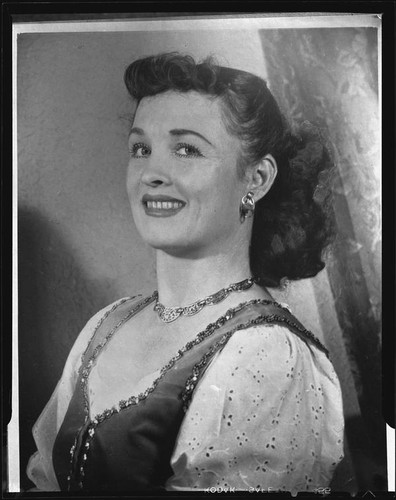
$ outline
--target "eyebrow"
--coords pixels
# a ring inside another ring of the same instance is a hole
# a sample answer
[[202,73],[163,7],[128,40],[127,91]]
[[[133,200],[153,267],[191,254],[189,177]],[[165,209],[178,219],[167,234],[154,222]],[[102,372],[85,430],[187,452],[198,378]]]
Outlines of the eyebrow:
[[144,130],[138,127],[134,127],[130,129],[129,135],[130,135],[134,134],[142,136],[145,135]]
[[194,135],[199,137],[212,146],[214,145],[206,138],[206,137],[195,131],[186,129],[172,129],[171,131],[170,129],[170,134],[174,136],[190,135]]
[[[214,145],[206,138],[206,137],[195,131],[187,129],[173,129],[169,131],[170,135],[178,137],[178,136],[189,135],[194,135],[198,137],[199,137],[212,146]],[[144,130],[138,127],[133,127],[130,131],[130,135],[135,134],[140,136],[144,136],[145,134]]]

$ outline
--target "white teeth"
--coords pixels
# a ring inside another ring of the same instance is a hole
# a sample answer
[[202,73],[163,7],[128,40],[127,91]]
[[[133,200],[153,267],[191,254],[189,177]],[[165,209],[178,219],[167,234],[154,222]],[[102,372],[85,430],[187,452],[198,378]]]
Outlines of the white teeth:
[[182,207],[182,203],[180,202],[173,202],[167,201],[169,202],[163,201],[165,202],[157,201],[147,201],[147,208],[160,209],[165,210],[172,209],[176,209]]

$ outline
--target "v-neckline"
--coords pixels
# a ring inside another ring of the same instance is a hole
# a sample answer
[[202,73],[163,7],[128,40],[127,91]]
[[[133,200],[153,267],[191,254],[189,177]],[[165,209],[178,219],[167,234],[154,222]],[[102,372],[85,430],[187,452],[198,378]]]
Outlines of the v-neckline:
[[[142,299],[115,325],[111,328],[109,333],[105,337],[92,351],[88,359],[86,359],[86,355],[92,346],[97,332],[103,323],[117,308],[136,297],[128,297],[118,302],[104,315],[96,326],[87,347],[82,355],[81,378],[81,389],[83,394],[84,404],[84,411],[86,416],[86,420],[95,420],[91,416],[91,405],[88,390],[89,376],[93,367],[95,366],[97,360],[102,352],[104,347],[109,343],[113,336],[119,329],[124,324],[133,317],[152,303],[156,297],[156,291],[152,294]],[[107,408],[105,410],[97,415],[108,414],[111,410]],[[112,408],[119,406],[120,402],[117,402]]]
[[[229,321],[237,314],[248,306],[257,304],[268,305],[273,305],[290,313],[289,308],[277,301],[265,299],[254,299],[243,302],[229,309],[214,322],[207,325],[204,330],[199,331],[192,340],[183,345],[169,361],[159,369],[146,376],[159,372],[159,376],[154,379],[151,385],[142,392],[137,395],[132,395],[126,400],[120,400],[110,408],[107,408],[92,418],[91,415],[91,407],[88,392],[88,380],[91,370],[94,366],[94,362],[119,328],[130,319],[144,309],[156,299],[157,293],[155,290],[153,294],[139,301],[110,331],[103,340],[94,349],[85,367],[82,365],[81,378],[81,383],[84,400],[84,408],[87,422],[89,420],[95,425],[130,406],[137,404],[148,397],[150,393],[154,391],[159,382],[164,376],[186,352],[191,350],[193,347],[212,335],[215,331]],[[116,304],[98,324],[91,338],[90,345],[94,340],[96,333],[103,322],[115,309],[133,298],[127,298]],[[306,336],[326,350],[315,336],[304,328]],[[85,360],[85,353],[89,351],[89,344],[83,355]],[[146,377],[142,377],[139,382],[145,378]],[[298,329],[298,325],[293,325]]]
[[[91,405],[88,392],[88,379],[95,362],[105,347],[119,328],[134,316],[144,309],[156,299],[156,291],[153,294],[140,301],[112,328],[103,341],[98,344],[94,349],[89,359],[85,361],[86,366],[82,369],[81,385],[84,398],[84,408],[86,417],[94,423],[99,423],[114,414],[132,405],[138,404],[148,396],[155,388],[163,377],[185,353],[208,337],[217,329],[222,326],[236,314],[250,305],[259,303],[266,304],[271,304],[282,307],[278,302],[261,299],[255,299],[241,303],[234,307],[229,309],[213,323],[209,323],[204,330],[199,331],[192,340],[183,345],[169,361],[159,369],[151,373],[159,372],[159,376],[153,380],[152,384],[141,393],[131,396],[126,400],[121,400],[115,403],[111,408],[107,408],[93,417],[91,417]],[[94,341],[95,335],[105,318],[103,318],[95,329],[90,343]],[[118,306],[132,299],[128,298],[118,304]],[[106,317],[116,309],[114,307]],[[142,377],[139,382],[144,378],[146,377]]]

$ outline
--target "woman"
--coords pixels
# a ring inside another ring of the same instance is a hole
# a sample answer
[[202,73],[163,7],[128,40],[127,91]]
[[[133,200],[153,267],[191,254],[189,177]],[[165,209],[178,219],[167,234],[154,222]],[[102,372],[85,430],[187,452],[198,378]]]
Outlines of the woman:
[[137,60],[125,70],[126,87],[137,103],[129,139],[130,158],[127,179],[127,188],[135,223],[144,240],[156,250],[158,290],[148,297],[124,298],[104,309],[88,322],[71,351],[61,380],[34,429],[38,451],[29,462],[28,475],[40,490],[133,491],[152,489],[183,490],[225,487],[302,491],[327,486],[342,455],[343,421],[340,387],[324,346],[304,328],[285,306],[275,302],[266,288],[280,285],[281,280],[312,277],[324,267],[320,254],[329,241],[331,228],[318,178],[331,166],[328,153],[312,130],[306,128],[297,139],[289,131],[275,101],[263,80],[243,71],[217,66],[209,59],[198,65],[190,57],[172,53]]

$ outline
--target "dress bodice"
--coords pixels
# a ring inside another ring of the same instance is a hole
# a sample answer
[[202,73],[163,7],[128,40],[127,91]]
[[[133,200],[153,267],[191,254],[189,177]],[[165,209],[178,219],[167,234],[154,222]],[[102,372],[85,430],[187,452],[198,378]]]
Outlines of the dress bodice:
[[171,359],[161,371],[160,375],[143,393],[122,401],[91,419],[89,411],[89,399],[87,384],[90,372],[102,350],[117,332],[118,328],[153,300],[149,297],[133,305],[126,300],[105,317],[96,330],[83,356],[78,382],[63,423],[56,439],[53,452],[54,467],[62,490],[85,489],[89,491],[115,490],[124,491],[164,488],[165,483],[172,473],[170,466],[171,456],[184,414],[196,385],[214,355],[225,346],[232,334],[253,324],[283,322],[307,341],[319,343],[292,315],[278,304],[260,300],[252,301],[230,310],[200,333]]

